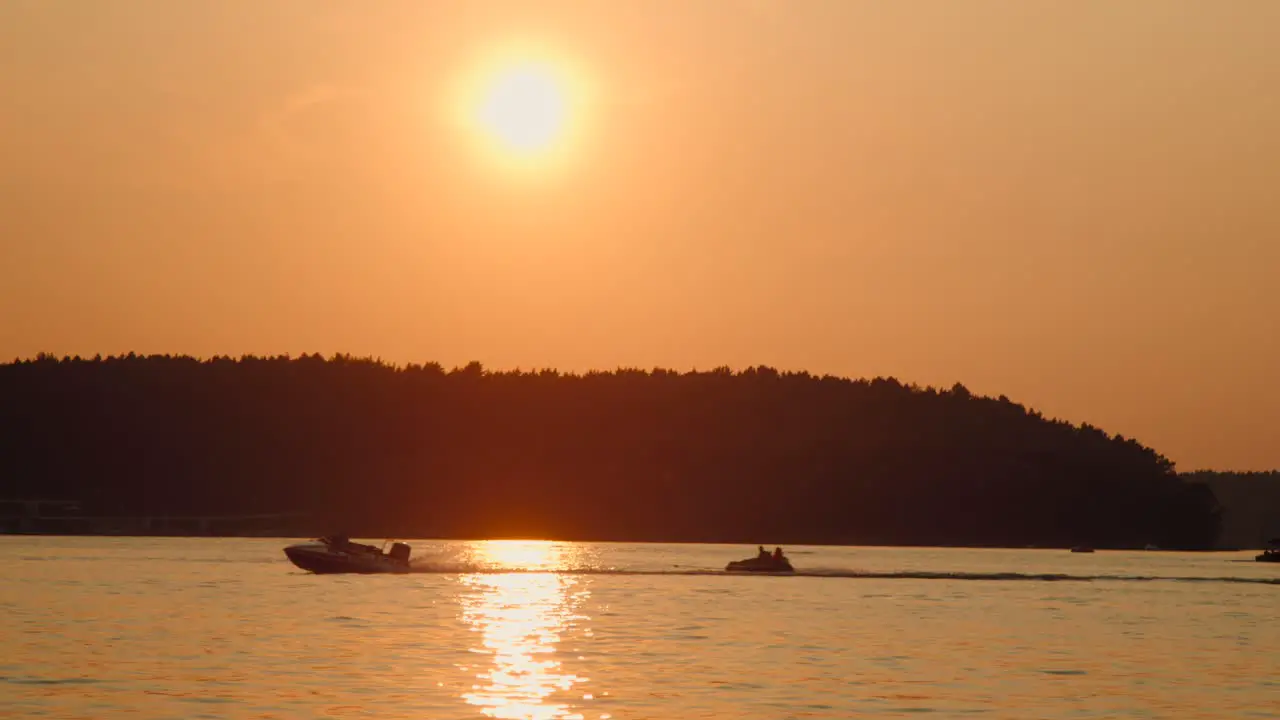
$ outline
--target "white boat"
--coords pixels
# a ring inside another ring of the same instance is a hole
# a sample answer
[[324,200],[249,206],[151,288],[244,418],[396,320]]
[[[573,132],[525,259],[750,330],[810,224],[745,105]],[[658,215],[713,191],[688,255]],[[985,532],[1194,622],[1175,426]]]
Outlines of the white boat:
[[329,536],[307,543],[296,544],[286,547],[284,551],[289,560],[299,568],[318,574],[354,573],[359,574],[392,573],[407,573],[410,569],[410,545],[395,541],[387,553],[379,547],[352,542],[344,536]]

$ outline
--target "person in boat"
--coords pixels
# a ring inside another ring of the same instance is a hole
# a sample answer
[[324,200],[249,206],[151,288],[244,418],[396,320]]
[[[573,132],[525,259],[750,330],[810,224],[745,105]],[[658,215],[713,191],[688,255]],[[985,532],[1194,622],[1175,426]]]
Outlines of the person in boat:
[[762,546],[758,546],[758,559],[762,560],[766,560],[770,558],[770,555],[766,549]]
[[771,559],[775,562],[782,562],[784,559],[782,548],[776,546]]

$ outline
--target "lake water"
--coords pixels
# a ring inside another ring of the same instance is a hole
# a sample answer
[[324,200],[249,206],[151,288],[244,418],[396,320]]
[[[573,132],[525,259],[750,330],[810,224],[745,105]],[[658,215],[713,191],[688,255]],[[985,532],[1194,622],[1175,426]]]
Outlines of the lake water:
[[1089,556],[1064,551],[789,547],[798,577],[725,575],[718,568],[755,550],[740,546],[513,542],[413,542],[419,573],[394,576],[315,576],[298,571],[284,558],[282,540],[22,537],[0,538],[0,718],[591,718],[847,718],[851,717],[1108,718],[1280,718],[1280,566],[1253,563],[1249,553],[1100,552]]

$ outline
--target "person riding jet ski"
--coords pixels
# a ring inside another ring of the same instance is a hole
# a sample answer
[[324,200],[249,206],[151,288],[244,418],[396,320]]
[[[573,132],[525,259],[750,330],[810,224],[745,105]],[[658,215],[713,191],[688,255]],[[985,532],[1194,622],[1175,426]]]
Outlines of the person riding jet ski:
[[744,560],[730,562],[726,567],[726,571],[771,572],[795,572],[789,561],[784,555],[781,548],[777,547],[771,555],[763,546],[758,546],[758,556]]

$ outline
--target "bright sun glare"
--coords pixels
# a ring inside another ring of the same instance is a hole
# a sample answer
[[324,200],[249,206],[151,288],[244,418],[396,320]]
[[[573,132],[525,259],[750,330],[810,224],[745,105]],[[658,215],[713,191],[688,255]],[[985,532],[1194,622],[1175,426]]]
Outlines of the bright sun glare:
[[485,89],[478,111],[478,120],[482,128],[509,152],[520,155],[533,155],[549,151],[563,135],[568,113],[566,93],[562,82],[550,68],[536,63],[527,62],[503,68],[493,78]]

